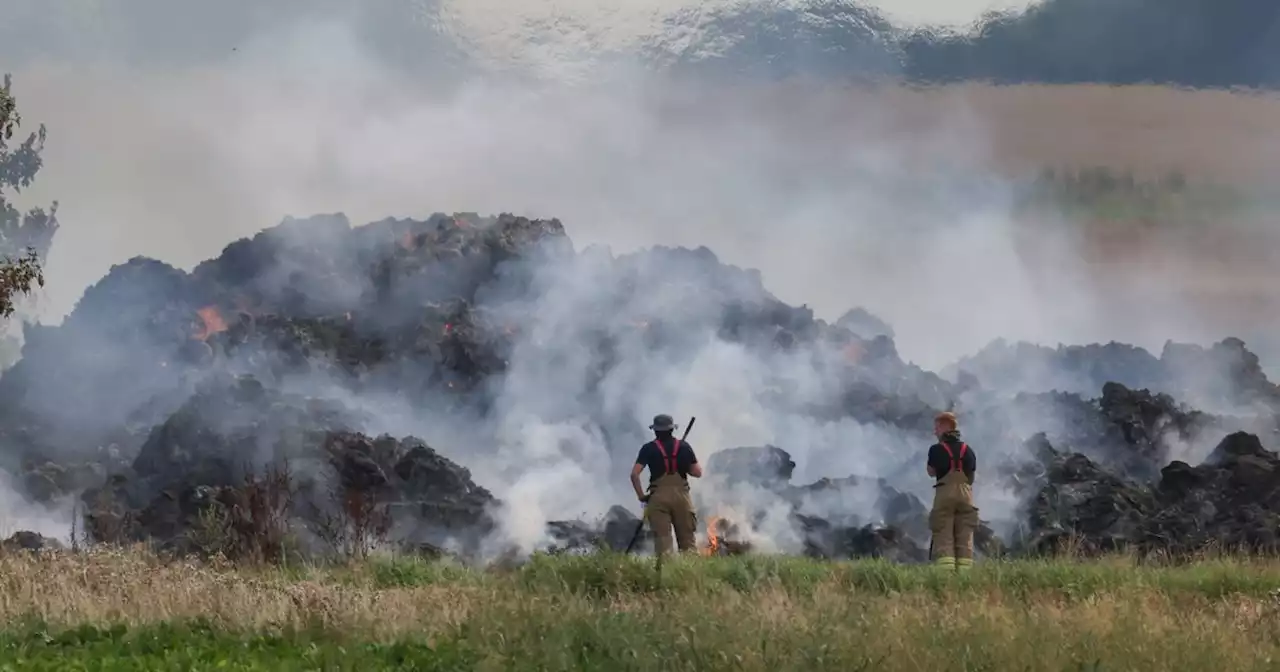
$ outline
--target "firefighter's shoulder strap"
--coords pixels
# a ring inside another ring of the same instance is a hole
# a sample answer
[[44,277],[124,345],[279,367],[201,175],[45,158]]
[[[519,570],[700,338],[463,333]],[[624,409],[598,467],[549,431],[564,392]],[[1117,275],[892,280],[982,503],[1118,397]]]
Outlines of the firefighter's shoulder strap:
[[673,437],[673,446],[669,453],[663,445],[660,439],[655,438],[654,443],[663,459],[664,469],[664,474],[678,474],[677,456],[681,447],[681,442],[679,438]]
[[963,472],[963,460],[967,450],[967,444],[962,442],[959,447],[958,454],[944,441],[940,441],[939,444],[943,449],[947,455],[950,462],[950,467],[952,471]]

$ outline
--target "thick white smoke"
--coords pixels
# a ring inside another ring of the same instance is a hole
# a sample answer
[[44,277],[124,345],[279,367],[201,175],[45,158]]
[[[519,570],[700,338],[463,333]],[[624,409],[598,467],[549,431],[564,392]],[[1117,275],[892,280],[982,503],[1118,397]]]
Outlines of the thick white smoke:
[[[1157,348],[1167,338],[1205,339],[1199,324],[1188,315],[1144,313],[1089,281],[1074,238],[1040,229],[1029,239],[1014,221],[1012,186],[988,169],[987,121],[973,115],[963,93],[946,102],[945,122],[921,132],[898,133],[894,95],[802,85],[755,90],[710,87],[612,68],[593,85],[475,79],[455,89],[407,79],[373,59],[342,21],[305,22],[260,35],[211,65],[180,67],[33,63],[15,74],[25,118],[50,126],[45,172],[26,198],[62,200],[60,232],[49,265],[49,318],[68,311],[85,286],[128,257],[149,255],[187,268],[288,214],[344,211],[356,222],[444,210],[559,217],[577,246],[607,245],[617,254],[652,245],[709,247],[725,262],[761,270],[766,287],[788,303],[808,305],[829,321],[853,306],[864,306],[892,323],[903,358],[935,369],[1000,337],[1050,343],[1121,339]],[[601,251],[566,266],[541,268],[542,303],[518,307],[532,334],[516,353],[497,399],[498,425],[469,431],[465,418],[440,418],[429,409],[397,409],[371,399],[390,431],[418,433],[471,469],[478,481],[509,502],[505,531],[527,547],[541,540],[544,520],[598,514],[614,503],[630,503],[627,454],[611,462],[604,453],[605,433],[644,427],[656,412],[700,418],[691,440],[704,460],[726,446],[776,444],[794,454],[798,481],[854,473],[886,477],[926,498],[922,461],[929,437],[848,421],[826,423],[779,411],[767,401],[770,379],[789,379],[795,405],[826,393],[825,372],[805,359],[763,358],[720,340],[696,316],[718,310],[699,295],[699,277],[688,277],[684,293],[644,295],[635,312],[657,316],[674,309],[689,317],[690,337],[669,361],[625,349],[604,380],[603,398],[583,399],[590,361],[580,343],[616,291],[616,262]],[[981,491],[985,516],[1009,514],[1004,493]],[[601,409],[632,418],[635,428],[601,427],[591,412]],[[778,548],[789,543],[780,524],[772,540]],[[481,440],[492,440],[495,452],[475,450]]]

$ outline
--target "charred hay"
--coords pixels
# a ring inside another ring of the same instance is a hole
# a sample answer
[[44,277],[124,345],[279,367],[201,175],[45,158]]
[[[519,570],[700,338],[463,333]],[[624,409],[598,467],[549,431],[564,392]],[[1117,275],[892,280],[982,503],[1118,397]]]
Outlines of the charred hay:
[[488,511],[498,503],[488,491],[472,482],[469,472],[416,438],[369,437],[357,431],[368,419],[335,403],[273,391],[249,376],[231,378],[216,377],[204,382],[187,402],[164,423],[154,429],[129,468],[111,473],[102,486],[85,492],[89,533],[97,542],[149,541],[179,552],[200,552],[255,536],[272,535],[301,551],[325,544],[349,550],[387,540],[392,533],[398,543],[417,545],[473,544],[493,527]]
[[[791,483],[797,464],[783,447],[705,448],[708,478],[694,492],[713,492],[721,499],[702,502],[703,532],[718,552],[743,552],[784,521],[786,550],[822,557],[876,556],[908,562],[925,558],[929,540],[923,459],[933,415],[946,408],[962,413],[967,438],[982,455],[978,488],[1014,492],[1021,502],[1012,549],[1047,553],[1069,537],[1091,550],[1131,547],[1177,554],[1214,543],[1272,550],[1277,501],[1272,481],[1278,390],[1240,340],[1228,338],[1210,348],[1169,343],[1158,357],[1123,343],[1052,348],[996,343],[938,375],[901,360],[889,325],[859,308],[828,324],[805,306],[788,306],[767,291],[758,272],[723,264],[710,250],[658,248],[615,257],[599,248],[575,252],[559,221],[462,213],[421,220],[389,219],[354,228],[342,214],[293,219],[237,242],[189,272],[141,257],[112,268],[59,326],[27,326],[22,360],[0,377],[0,465],[37,502],[78,498],[87,510],[87,529],[101,541],[145,540],[179,551],[207,550],[217,539],[259,534],[306,551],[332,545],[353,553],[382,542],[433,552],[479,549],[504,505],[446,453],[474,466],[492,454],[494,437],[479,432],[442,454],[419,439],[386,436],[368,411],[347,407],[343,399],[374,397],[483,423],[502,414],[495,395],[513,375],[548,376],[565,367],[565,343],[587,363],[574,371],[581,411],[599,426],[604,445],[592,458],[628,465],[646,432],[627,404],[604,404],[602,390],[644,386],[619,372],[626,357],[660,357],[673,367],[712,336],[777,367],[762,366],[757,402],[771,411],[819,423],[851,423],[903,438],[904,447],[849,446],[900,466],[873,478],[836,473],[805,486]],[[549,521],[545,550],[625,549],[638,518],[616,506],[601,519]],[[981,553],[1007,551],[989,523],[980,532]],[[789,374],[797,366],[822,372],[816,393]],[[590,314],[592,320],[539,320],[555,309]],[[286,473],[287,492],[271,492],[272,476]],[[699,300],[655,304],[654,293]],[[587,296],[566,296],[566,286],[591,285]],[[534,410],[562,422],[549,407]]]
[[1223,439],[1204,463],[1194,467],[1180,460],[1168,463],[1155,481],[1138,481],[1108,473],[1083,454],[1058,452],[1041,435],[1033,439],[1040,466],[1038,490],[1028,506],[1027,526],[1021,543],[1030,552],[1055,553],[1067,548],[1083,554],[1124,551],[1171,556],[1185,556],[1207,551],[1275,553],[1280,547],[1280,498],[1280,460],[1274,452],[1265,449],[1256,435],[1236,431]]

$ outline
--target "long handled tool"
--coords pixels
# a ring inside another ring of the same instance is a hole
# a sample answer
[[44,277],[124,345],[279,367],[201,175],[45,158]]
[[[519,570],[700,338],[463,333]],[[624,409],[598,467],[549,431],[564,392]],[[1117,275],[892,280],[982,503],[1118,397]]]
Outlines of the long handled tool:
[[[633,549],[642,534],[647,521],[648,513],[647,506],[642,504],[643,509],[641,518],[633,535],[624,553],[629,554]],[[691,418],[680,440],[683,442],[688,436],[696,420],[696,416]]]

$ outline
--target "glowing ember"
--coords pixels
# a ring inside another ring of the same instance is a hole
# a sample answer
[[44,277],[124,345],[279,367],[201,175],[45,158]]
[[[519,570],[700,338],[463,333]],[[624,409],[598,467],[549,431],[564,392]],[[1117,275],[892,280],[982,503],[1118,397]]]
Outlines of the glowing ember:
[[446,323],[443,328],[442,333],[447,336],[451,333],[453,329],[453,325],[449,323]]
[[202,323],[200,332],[192,336],[194,339],[204,341],[216,333],[226,331],[228,327],[224,319],[216,306],[210,305],[196,311]]
[[712,516],[708,521],[707,532],[707,547],[702,551],[702,555],[707,556],[713,556],[719,554],[721,542],[719,535],[718,528],[721,518]]

